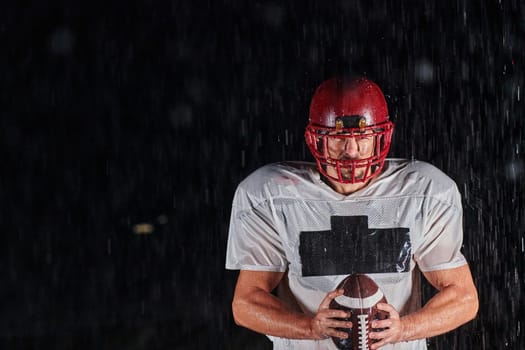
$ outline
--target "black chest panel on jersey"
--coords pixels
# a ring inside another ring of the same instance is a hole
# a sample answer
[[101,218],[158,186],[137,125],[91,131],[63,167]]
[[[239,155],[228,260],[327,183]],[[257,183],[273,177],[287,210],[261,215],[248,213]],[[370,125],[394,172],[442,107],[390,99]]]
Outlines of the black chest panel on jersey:
[[313,276],[342,275],[354,273],[371,273],[408,272],[410,268],[411,248],[411,242],[408,228],[396,228],[380,229],[368,228],[368,216],[331,216],[331,229],[326,231],[315,231],[301,232],[299,251],[301,259],[303,276]]

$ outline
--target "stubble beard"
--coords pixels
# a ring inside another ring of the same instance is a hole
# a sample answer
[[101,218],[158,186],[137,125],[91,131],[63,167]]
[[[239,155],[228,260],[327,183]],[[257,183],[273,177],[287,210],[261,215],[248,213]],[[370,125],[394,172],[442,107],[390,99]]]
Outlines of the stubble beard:
[[[344,180],[352,180],[352,177],[353,167],[351,168],[346,168],[341,170],[341,175]],[[365,174],[365,169],[361,168],[357,168],[355,169],[354,180],[361,180],[364,178]]]

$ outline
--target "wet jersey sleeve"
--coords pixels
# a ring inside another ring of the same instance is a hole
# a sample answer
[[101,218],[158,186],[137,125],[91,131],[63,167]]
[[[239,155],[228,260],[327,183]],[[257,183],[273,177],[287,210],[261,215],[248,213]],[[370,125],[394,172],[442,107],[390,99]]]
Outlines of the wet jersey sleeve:
[[288,264],[284,253],[279,235],[276,229],[269,201],[265,201],[256,204],[251,201],[248,194],[242,190],[237,189],[232,206],[226,260],[226,269],[233,269],[285,272],[287,268]]
[[453,268],[466,264],[466,260],[461,252],[463,236],[463,222],[461,200],[460,195],[455,186],[449,191],[446,199],[441,197],[428,199],[422,241],[414,256],[421,271],[429,271]]

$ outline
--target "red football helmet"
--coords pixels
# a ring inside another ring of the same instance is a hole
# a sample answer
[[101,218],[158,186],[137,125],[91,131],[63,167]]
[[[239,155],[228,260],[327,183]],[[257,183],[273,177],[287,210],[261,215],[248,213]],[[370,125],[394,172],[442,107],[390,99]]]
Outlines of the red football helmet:
[[336,78],[325,81],[317,88],[311,102],[309,114],[309,120],[305,134],[306,142],[317,163],[320,172],[325,176],[341,183],[354,183],[365,182],[374,176],[380,173],[389,150],[393,131],[393,124],[389,119],[386,101],[381,89],[372,81],[362,77],[347,80]]

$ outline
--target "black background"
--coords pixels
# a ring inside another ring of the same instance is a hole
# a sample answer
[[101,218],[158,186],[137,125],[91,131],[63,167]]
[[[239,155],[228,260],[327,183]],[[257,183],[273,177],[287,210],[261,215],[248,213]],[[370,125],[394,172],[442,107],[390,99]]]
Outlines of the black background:
[[[310,159],[302,138],[311,95],[319,83],[339,72],[366,74],[384,89],[396,128],[391,155],[429,161],[452,176],[464,197],[465,225],[464,249],[479,290],[481,307],[477,319],[455,331],[430,340],[431,349],[524,349],[524,189],[524,119],[525,7],[521,1],[337,1],[329,3],[309,1],[157,1],[97,2],[13,1],[3,4],[0,16],[0,91],[2,174],[0,182],[2,242],[0,256],[1,337],[4,348],[189,349],[269,349],[266,338],[233,325],[230,304],[236,273],[223,270],[231,199],[237,183],[257,167],[272,161]],[[148,222],[151,234],[136,233]]]

